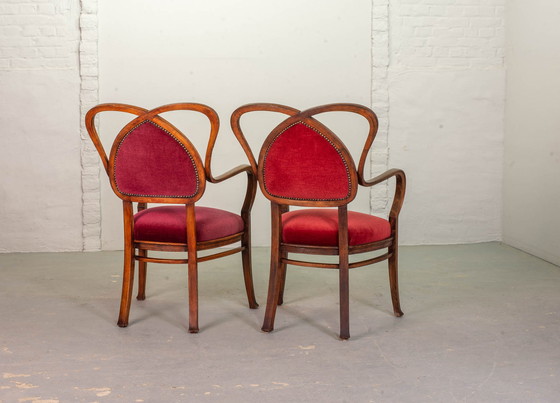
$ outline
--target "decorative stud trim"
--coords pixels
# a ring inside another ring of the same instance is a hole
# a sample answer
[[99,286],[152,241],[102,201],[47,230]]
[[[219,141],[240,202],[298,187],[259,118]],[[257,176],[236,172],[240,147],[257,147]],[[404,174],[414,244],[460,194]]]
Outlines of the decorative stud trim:
[[[144,120],[132,128],[121,140],[115,154],[114,162],[113,179],[118,191],[124,195],[138,197],[146,197],[169,198],[189,198],[193,197],[198,193],[200,186],[199,173],[193,157],[189,152],[183,143],[182,143],[171,133],[167,130],[150,120]],[[196,187],[194,192],[189,195],[173,195],[175,196],[165,195],[141,194],[123,192],[119,187],[116,177],[117,161],[118,154],[121,146],[129,135],[139,127],[146,123],[148,123],[163,131],[179,144],[184,150],[190,159],[196,174]]]
[[[263,166],[263,184],[265,189],[271,196],[284,199],[307,201],[334,201],[343,200],[349,197],[352,192],[352,185],[349,168],[346,160],[340,151],[335,145],[332,140],[315,128],[302,121],[298,121],[290,125],[276,135],[274,139],[268,147],[264,157]],[[312,130],[322,137],[336,150],[344,164],[348,181],[348,192],[345,197],[337,198],[305,198],[282,196],[271,193],[266,184],[266,161],[271,148],[276,141],[284,132],[299,124],[301,124]]]

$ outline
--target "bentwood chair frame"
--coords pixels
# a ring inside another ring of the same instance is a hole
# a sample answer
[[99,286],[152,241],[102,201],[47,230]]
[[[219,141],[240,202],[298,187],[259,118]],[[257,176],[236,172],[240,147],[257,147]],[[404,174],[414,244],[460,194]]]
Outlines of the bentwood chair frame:
[[[244,105],[233,112],[230,125],[240,141],[245,142],[240,123],[241,117],[248,112],[261,111],[278,112],[289,116],[273,129],[266,139],[261,149],[258,164],[246,143],[243,147],[254,171],[258,174],[259,185],[264,195],[270,200],[271,206],[272,235],[271,246],[271,263],[266,311],[262,331],[269,332],[273,330],[277,306],[282,304],[286,277],[286,268],[288,264],[307,267],[335,269],[339,270],[340,326],[340,339],[350,338],[349,325],[349,269],[365,266],[385,260],[388,261],[390,289],[394,314],[398,317],[403,315],[400,305],[398,283],[398,218],[404,199],[406,183],[405,173],[399,169],[391,169],[371,179],[364,178],[364,171],[371,147],[378,129],[378,121],[374,112],[368,108],[357,104],[329,104],[302,111],[283,105],[266,103]],[[302,123],[316,131],[329,141],[347,164],[349,189],[347,196],[336,200],[315,200],[311,198],[291,198],[285,195],[280,197],[269,192],[265,183],[265,157],[270,146],[283,131],[298,123]],[[395,191],[388,219],[390,226],[390,237],[370,243],[349,245],[348,234],[348,205],[355,197],[359,186],[372,187],[391,178],[396,178]],[[308,207],[334,207],[338,209],[338,244],[334,246],[320,246],[301,244],[289,244],[282,240],[282,215],[288,212],[290,205]],[[349,152],[340,139],[329,129],[312,116],[328,112],[351,112],[362,116],[369,124],[369,130],[360,157],[357,169]],[[290,253],[317,255],[338,255],[339,260],[336,264],[295,260],[289,257]],[[386,249],[386,252],[378,256],[349,263],[349,255]]]
[[[256,175],[251,165],[240,165],[219,176],[213,176],[211,169],[211,159],[219,128],[219,119],[217,113],[206,105],[194,103],[178,103],[161,106],[151,110],[131,105],[116,103],[106,103],[94,107],[87,112],[85,120],[87,130],[101,158],[105,170],[109,177],[112,189],[123,202],[124,237],[124,263],[122,289],[118,326],[123,327],[128,326],[133,287],[135,261],[139,261],[138,291],[137,300],[145,300],[147,263],[188,264],[189,332],[194,333],[199,332],[198,319],[198,263],[215,259],[241,252],[245,287],[250,308],[254,309],[258,307],[255,297],[252,277],[251,240],[251,213],[256,191]],[[189,155],[197,173],[197,187],[195,192],[187,197],[169,196],[142,196],[126,194],[120,191],[115,178],[115,160],[118,149],[124,138],[137,127],[145,122],[149,122],[164,130],[178,142]],[[247,185],[240,215],[244,224],[244,230],[229,236],[203,241],[197,241],[196,226],[195,203],[203,196],[207,182],[217,184],[244,172],[247,176]],[[148,209],[148,203],[183,204],[186,210],[186,243],[141,241],[134,239],[134,222],[133,203],[137,203],[137,212]],[[175,126],[160,116],[161,113],[181,110],[199,112],[206,116],[210,123],[210,131],[204,162],[192,144]],[[137,116],[117,134],[108,157],[105,151],[96,129],[94,120],[98,114],[107,111],[125,112]],[[187,252],[187,258],[165,258],[148,256],[148,251],[179,252]],[[231,249],[200,257],[197,252],[239,243],[240,245]]]

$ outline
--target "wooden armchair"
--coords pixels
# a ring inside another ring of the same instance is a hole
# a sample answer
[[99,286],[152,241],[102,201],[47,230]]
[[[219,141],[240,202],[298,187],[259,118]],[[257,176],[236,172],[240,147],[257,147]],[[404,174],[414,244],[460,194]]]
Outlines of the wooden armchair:
[[[198,263],[241,252],[245,285],[250,309],[259,307],[254,296],[251,262],[250,216],[256,190],[256,177],[251,165],[241,165],[218,177],[214,177],[211,172],[211,158],[219,127],[219,118],[212,108],[201,104],[187,103],[170,104],[150,110],[130,105],[111,103],[95,106],[86,115],[85,122],[89,134],[100,156],[114,192],[123,202],[124,234],[124,265],[122,291],[118,327],[128,326],[133,287],[134,261],[139,261],[138,300],[145,300],[147,263],[188,264],[189,322],[189,332],[198,333]],[[195,206],[204,193],[207,182],[219,183],[243,172],[248,176],[245,199],[239,215],[220,209]],[[160,116],[162,113],[179,110],[192,111],[204,114],[210,122],[210,133],[204,162],[193,145],[176,127]],[[108,158],[99,138],[94,122],[96,115],[105,111],[116,111],[137,115],[116,136]],[[186,258],[166,258],[149,256],[147,251],[186,252]],[[238,247],[201,257],[197,256],[199,251],[221,247],[239,242]],[[148,207],[148,203],[164,203],[163,207]],[[133,203],[137,203],[138,212],[133,214]]]
[[[286,274],[286,265],[337,269],[339,274],[340,300],[340,339],[349,339],[349,269],[355,268],[387,260],[389,265],[389,279],[393,308],[395,316],[403,316],[399,301],[398,280],[398,219],[405,193],[405,175],[402,170],[392,169],[370,180],[364,179],[364,168],[378,128],[377,118],[373,111],[361,105],[349,104],[333,104],[315,107],[301,112],[293,108],[275,104],[251,104],[240,107],[232,114],[231,124],[235,134],[244,141],[239,119],[246,113],[256,111],[269,111],[282,113],[290,116],[273,129],[264,142],[259,154],[258,165],[248,146],[244,147],[253,169],[257,173],[261,192],[270,200],[272,225],[271,262],[267,304],[262,331],[269,332],[273,330],[277,305],[282,305]],[[328,128],[312,116],[327,112],[349,112],[361,115],[369,122],[369,129],[357,169],[349,152],[341,140]],[[395,193],[388,219],[348,210],[347,205],[355,198],[359,185],[369,187],[394,177],[396,181]],[[290,253],[317,255],[338,255],[338,263],[334,264],[290,259]],[[349,264],[349,255],[387,249],[383,254]],[[301,206],[306,208],[289,211],[289,206]]]

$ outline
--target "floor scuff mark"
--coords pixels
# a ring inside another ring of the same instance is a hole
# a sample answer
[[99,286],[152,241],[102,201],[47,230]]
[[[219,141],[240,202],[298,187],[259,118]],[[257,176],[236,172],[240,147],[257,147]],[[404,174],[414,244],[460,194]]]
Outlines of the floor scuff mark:
[[112,389],[108,387],[96,388],[82,388],[76,387],[73,389],[80,390],[94,392],[96,392],[96,396],[99,397],[103,397],[107,396],[111,393]]
[[35,385],[22,382],[15,381],[11,381],[17,388],[22,389],[31,389],[39,387],[38,385]]
[[17,374],[7,373],[3,373],[3,378],[6,379],[16,378],[25,377],[29,377],[32,375],[28,374]]

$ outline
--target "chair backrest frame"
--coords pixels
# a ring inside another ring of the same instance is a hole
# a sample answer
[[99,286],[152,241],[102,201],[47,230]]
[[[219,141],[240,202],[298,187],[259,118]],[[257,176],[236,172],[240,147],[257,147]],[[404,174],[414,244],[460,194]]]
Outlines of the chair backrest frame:
[[[194,103],[176,103],[166,105],[150,110],[126,104],[101,104],[91,109],[86,115],[86,128],[100,156],[110,180],[111,186],[115,194],[124,201],[143,203],[193,204],[201,198],[204,193],[206,184],[206,171],[211,168],[206,167],[197,150],[184,134],[173,125],[159,115],[165,112],[181,110],[193,111],[203,113],[210,121],[210,135],[205,159],[208,165],[219,128],[219,119],[217,113],[211,108],[205,105]],[[150,122],[169,134],[186,152],[189,156],[196,174],[196,190],[187,197],[134,195],[123,193],[119,188],[115,176],[115,161],[119,147],[125,137],[135,128],[146,122]],[[109,156],[108,157],[99,138],[94,122],[95,116],[103,111],[115,111],[131,113],[138,116],[121,129],[113,142]]]
[[264,111],[281,113],[289,116],[293,116],[301,112],[294,108],[285,105],[270,103],[255,103],[244,105],[236,109],[231,115],[230,122],[231,127],[234,134],[240,143],[249,161],[256,178],[258,169],[257,166],[257,162],[253,153],[243,133],[240,122],[242,116],[250,112],[260,111],[260,112]]
[[[359,184],[365,186],[367,181],[364,176],[364,171],[371,147],[377,133],[378,127],[377,117],[372,110],[362,105],[349,103],[341,103],[322,105],[302,111],[284,105],[269,103],[256,103],[242,106],[235,110],[231,118],[231,125],[235,135],[237,136],[245,151],[253,169],[257,173],[259,180],[259,185],[265,196],[272,201],[284,205],[315,206],[333,207],[347,204],[354,199]],[[267,148],[273,142],[275,137],[289,126],[301,122],[325,134],[327,138],[332,139],[337,150],[348,165],[350,185],[349,194],[345,198],[337,200],[306,200],[275,197],[267,192],[262,176],[264,157]],[[368,131],[360,157],[357,169],[350,153],[342,141],[327,127],[312,116],[327,112],[350,112],[360,115],[366,119],[369,126]],[[283,113],[289,116],[286,120],[277,125],[267,137],[261,149],[258,164],[244,137],[240,124],[241,115],[254,111],[267,111]]]

